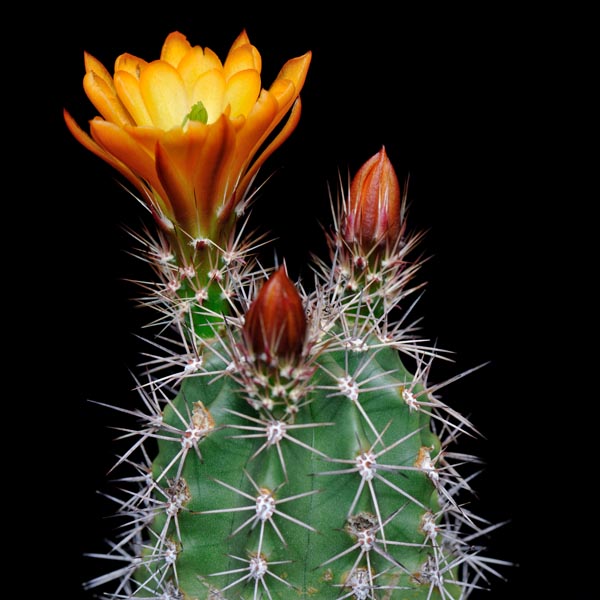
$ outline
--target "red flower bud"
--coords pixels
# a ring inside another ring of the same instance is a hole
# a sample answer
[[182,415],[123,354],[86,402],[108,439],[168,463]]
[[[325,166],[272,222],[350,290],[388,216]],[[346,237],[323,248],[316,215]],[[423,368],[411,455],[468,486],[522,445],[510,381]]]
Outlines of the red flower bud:
[[262,360],[270,363],[277,359],[289,359],[297,357],[301,354],[303,348],[307,326],[305,313],[301,298],[295,286],[288,277],[284,267],[280,267],[264,284],[246,314],[243,332],[248,348]]
[[349,195],[349,208],[343,230],[343,235],[346,242],[351,243],[357,242],[363,250],[367,251],[376,246],[381,245],[392,246],[396,244],[401,233],[401,190],[396,174],[383,146],[380,151],[363,164],[352,180]]

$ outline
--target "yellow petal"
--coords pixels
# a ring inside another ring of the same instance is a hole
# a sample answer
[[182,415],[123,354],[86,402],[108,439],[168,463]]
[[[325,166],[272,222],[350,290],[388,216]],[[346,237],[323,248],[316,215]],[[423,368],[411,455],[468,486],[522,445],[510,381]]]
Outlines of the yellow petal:
[[131,54],[125,53],[118,57],[115,62],[115,73],[119,71],[125,71],[129,73],[138,80],[142,72],[148,63],[143,59]]
[[288,79],[283,79],[279,78],[273,83],[269,89],[269,93],[275,98],[279,106],[283,110],[287,110],[296,97],[298,91],[293,82]]
[[174,127],[180,127],[191,108],[191,104],[188,98],[183,81],[177,70],[171,65],[163,61],[153,61],[143,71],[140,78],[140,91],[152,122],[155,126],[164,130],[168,130]]
[[204,50],[197,46],[193,48],[183,57],[178,66],[178,70],[184,82],[184,83],[189,94],[193,90],[197,79],[209,71],[216,70],[222,72],[222,63],[216,54],[208,49]]
[[258,98],[261,90],[261,81],[260,76],[256,70],[246,70],[235,73],[227,82],[225,93],[224,103],[231,105],[231,117],[234,118],[239,115],[248,115]]
[[224,76],[222,70],[213,69],[205,72],[202,76],[198,77],[191,92],[191,103],[193,106],[196,102],[201,101],[206,109],[208,114],[208,124],[212,123],[218,119],[223,111],[226,86]]
[[114,94],[115,92],[112,77],[108,71],[103,64],[90,54],[84,51],[84,62],[86,73],[92,72],[98,77],[103,80],[107,87],[111,89]]
[[253,56],[254,67],[260,74],[262,67],[262,60],[261,56],[259,52],[250,42],[247,32],[243,30],[233,43],[230,49],[230,52],[238,48],[246,45],[250,45]]
[[253,69],[260,73],[261,65],[260,55],[256,49],[251,44],[246,44],[230,50],[223,66],[226,78],[228,79],[238,72],[249,69]]
[[161,52],[160,59],[168,63],[177,68],[182,60],[190,50],[191,46],[186,37],[181,33],[176,31],[169,34],[164,43]]
[[100,76],[94,71],[88,71],[84,77],[83,81],[83,85],[85,92],[90,100],[103,118],[122,126],[133,123],[130,115],[116,94],[114,86],[108,84],[104,78]]
[[308,71],[312,56],[310,51],[301,56],[287,61],[280,71],[276,79],[276,81],[280,79],[287,79],[293,82],[298,91],[303,87]]
[[230,51],[244,45],[250,44],[250,41],[248,36],[246,30],[242,30],[242,31],[234,41],[230,49]]
[[120,99],[131,115],[136,124],[142,126],[148,126],[153,124],[150,116],[147,110],[141,93],[139,80],[128,71],[123,70],[115,73],[114,79],[115,87]]
[[239,154],[247,155],[254,154],[269,134],[277,124],[276,117],[279,110],[278,104],[275,98],[264,89],[256,103],[255,103],[242,128],[238,133]]

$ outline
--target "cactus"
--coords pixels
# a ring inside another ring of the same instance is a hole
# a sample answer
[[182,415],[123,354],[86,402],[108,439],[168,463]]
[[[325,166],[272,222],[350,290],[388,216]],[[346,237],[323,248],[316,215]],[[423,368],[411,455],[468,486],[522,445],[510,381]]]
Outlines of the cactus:
[[332,226],[324,230],[329,256],[314,258],[311,287],[294,281],[284,262],[265,267],[256,256],[265,234],[247,233],[243,215],[252,201],[256,174],[273,151],[290,136],[300,118],[300,94],[309,68],[311,52],[286,62],[268,91],[260,86],[261,55],[242,31],[223,63],[211,50],[193,46],[177,31],[167,37],[159,60],[148,62],[126,53],[118,58],[113,76],[92,55],[85,54],[84,89],[101,116],[91,121],[88,135],[65,110],[66,125],[78,141],[116,169],[134,188],[156,223],[155,229],[133,233],[137,255],[151,266],[156,279],[143,282],[142,303],[159,311],[149,350],[137,380],[138,409],[107,405],[135,423],[119,427],[130,448],[116,459],[115,472],[122,470],[119,495],[111,495],[121,524],[103,557],[116,566],[83,585],[103,598],[179,600],[270,598],[458,600],[489,584],[503,561],[487,557],[478,540],[495,528],[468,508],[471,475],[462,472],[478,459],[452,448],[460,435],[479,435],[468,419],[439,399],[439,390],[450,382],[429,382],[430,365],[444,353],[419,337],[412,314],[421,286],[414,280],[423,259],[416,253],[423,234],[411,232],[407,218],[407,185],[400,183],[383,146],[332,198]]

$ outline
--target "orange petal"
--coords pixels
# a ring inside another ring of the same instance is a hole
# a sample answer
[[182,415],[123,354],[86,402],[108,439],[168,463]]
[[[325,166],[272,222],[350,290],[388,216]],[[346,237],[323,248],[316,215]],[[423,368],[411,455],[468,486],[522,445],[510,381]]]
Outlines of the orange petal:
[[152,193],[140,178],[135,175],[129,167],[112,154],[108,152],[81,129],[68,112],[69,111],[63,110],[64,118],[68,128],[78,142],[97,156],[107,162],[110,166],[114,168],[133,184],[140,193],[145,201],[150,204],[152,201]]
[[153,61],[143,71],[140,78],[140,88],[143,99],[153,124],[164,130],[182,126],[183,122],[191,107],[182,78],[174,67],[165,61]]
[[69,130],[79,143],[81,143],[84,147],[116,168],[118,164],[120,167],[127,168],[112,155],[103,148],[95,141],[82,129],[79,126],[66,109],[63,112],[64,119]]
[[159,139],[164,135],[163,131],[153,126],[147,127],[132,126],[125,128],[127,133],[139,144],[144,148],[149,155],[154,155],[156,145]]
[[111,89],[113,93],[116,93],[113,84],[112,77],[108,71],[103,64],[90,54],[84,51],[84,62],[86,73],[93,72],[98,77],[104,81],[107,86]]
[[105,119],[113,122],[121,126],[133,123],[131,116],[116,94],[114,86],[107,84],[106,80],[94,71],[88,71],[84,77],[83,82],[84,91],[94,106]]
[[231,106],[231,117],[234,118],[239,115],[248,115],[256,102],[261,90],[261,81],[259,73],[254,70],[244,70],[236,73],[227,81],[224,102]]
[[[232,168],[232,162],[237,153],[235,129],[226,115],[222,115],[216,122],[207,127],[208,134],[201,147],[196,148],[198,152],[195,173],[194,188],[199,210],[216,228],[218,214],[233,193],[241,174]],[[195,127],[202,126],[198,122]]]
[[181,33],[176,31],[169,34],[164,43],[161,52],[160,59],[170,64],[174,67],[177,68],[182,60],[192,48],[186,37]]
[[245,174],[243,178],[239,183],[239,194],[244,194],[246,190],[251,184],[259,169],[264,163],[273,153],[277,149],[287,140],[298,124],[301,116],[301,101],[298,97],[291,110],[287,121],[277,135],[254,161],[251,167]]
[[[268,92],[263,90],[259,99],[248,118],[231,121],[232,126],[239,129],[237,133],[237,146],[230,168],[232,172],[238,173],[242,179],[236,179],[235,184],[238,188],[235,197],[230,197],[223,211],[223,219],[227,220],[237,202],[241,201],[247,188],[261,165],[270,153],[265,155],[264,160],[259,157],[260,163],[253,162],[254,156],[258,151],[278,122],[276,118],[278,110],[277,102]],[[248,166],[252,164],[248,171]]]
[[267,138],[269,134],[277,124],[276,117],[278,110],[278,105],[275,99],[267,91],[263,90],[258,100],[254,105],[250,114],[242,123],[241,127],[234,119],[233,124],[240,128],[237,134],[238,140],[236,152],[236,162],[243,164],[247,164]]
[[162,183],[172,203],[177,222],[193,238],[205,237],[213,235],[217,220],[217,212],[220,208],[224,195],[230,194],[228,182],[231,176],[228,167],[235,144],[235,137],[227,119],[223,115],[215,124],[208,126],[198,122],[190,122],[187,132],[175,129],[166,133],[157,145],[156,154],[156,168]]
[[142,126],[149,126],[153,124],[150,116],[147,110],[141,93],[139,80],[128,71],[122,70],[115,72],[114,81],[117,92],[121,100],[133,118],[136,124]]
[[174,219],[178,226],[194,239],[202,237],[198,223],[192,178],[191,173],[195,165],[194,147],[189,136],[179,129],[174,129],[165,134],[156,147],[156,166],[157,174],[168,196],[172,206]]
[[275,98],[281,110],[285,112],[298,95],[298,90],[292,80],[279,78],[272,85],[269,89],[269,93]]
[[120,160],[135,172],[144,177],[151,176],[153,161],[153,156],[137,143],[124,129],[104,120],[96,119],[90,122],[90,129],[92,137],[103,148],[108,152]]
[[[90,129],[94,140],[104,149],[124,164],[134,173],[158,191],[162,198],[168,200],[157,177],[154,164],[154,155],[129,134],[126,130],[102,120],[93,120],[90,124]],[[167,211],[167,215],[171,217],[170,206],[164,206],[163,209]],[[136,130],[140,128],[131,128]]]
[[247,44],[235,48],[230,51],[225,61],[223,66],[226,78],[228,79],[238,72],[243,70],[252,69],[260,72],[260,56],[255,48],[249,44]]
[[213,69],[202,74],[196,81],[191,93],[191,104],[194,105],[197,101],[202,101],[208,113],[208,124],[212,123],[218,119],[223,112],[226,87],[225,79],[222,70]]
[[115,62],[115,73],[118,71],[125,71],[129,73],[138,80],[141,74],[141,73],[147,65],[147,61],[129,53],[125,53],[118,57]]
[[303,86],[307,75],[312,56],[310,51],[301,56],[287,61],[280,71],[276,79],[287,79],[293,82],[296,88],[299,92]]
[[248,36],[246,30],[242,30],[242,31],[234,41],[230,49],[230,51],[247,44],[251,44]]

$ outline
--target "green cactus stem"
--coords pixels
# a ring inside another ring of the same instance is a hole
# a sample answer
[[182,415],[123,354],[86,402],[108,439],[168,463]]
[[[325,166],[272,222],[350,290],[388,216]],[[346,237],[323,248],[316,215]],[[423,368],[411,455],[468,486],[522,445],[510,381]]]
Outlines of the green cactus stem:
[[[131,524],[114,547],[131,558],[130,570],[117,570],[120,591],[109,598],[158,598],[165,600],[317,598],[321,600],[359,599],[463,600],[496,573],[496,560],[488,559],[474,541],[491,529],[460,501],[470,491],[469,478],[460,474],[464,463],[478,463],[477,458],[452,452],[451,446],[460,434],[477,435],[470,422],[442,402],[436,393],[440,386],[427,381],[431,363],[440,354],[415,336],[415,326],[404,321],[414,302],[407,300],[420,286],[411,283],[420,265],[409,258],[421,236],[405,237],[362,261],[363,248],[348,243],[336,229],[328,236],[331,262],[317,261],[314,291],[309,292],[291,283],[285,270],[248,269],[249,261],[230,261],[230,255],[218,257],[221,273],[213,278],[230,310],[220,315],[186,288],[165,296],[160,285],[156,294],[165,304],[160,310],[180,334],[179,348],[165,363],[172,368],[138,386],[144,407],[137,415],[139,425],[127,432],[136,440],[123,462],[135,467],[142,485],[128,493],[117,511]],[[342,203],[334,222],[341,222],[348,204]],[[106,582],[107,576],[88,583],[90,589]]]
[[[164,499],[173,498],[172,489],[186,488],[185,502],[175,516],[169,516],[169,501],[153,525],[157,541],[156,556],[171,542],[181,549],[177,564],[179,586],[191,598],[205,598],[209,589],[222,590],[223,597],[255,597],[255,588],[273,598],[288,598],[294,590],[300,595],[332,600],[352,590],[352,583],[364,570],[367,590],[402,590],[395,597],[427,598],[432,584],[427,571],[433,563],[444,575],[446,597],[460,597],[452,552],[439,532],[442,511],[454,511],[468,522],[469,517],[441,491],[451,476],[444,473],[440,439],[430,431],[430,416],[407,401],[424,390],[404,368],[395,350],[386,347],[373,351],[338,350],[324,353],[319,359],[312,390],[292,420],[255,410],[245,399],[245,391],[226,377],[212,384],[201,378],[189,378],[166,412],[153,472]],[[212,371],[226,371],[227,365],[213,359],[207,366]],[[269,570],[262,574],[251,561],[257,560]],[[184,433],[194,431],[194,420],[203,423],[188,438]],[[147,577],[156,572],[154,565],[149,566]]]

